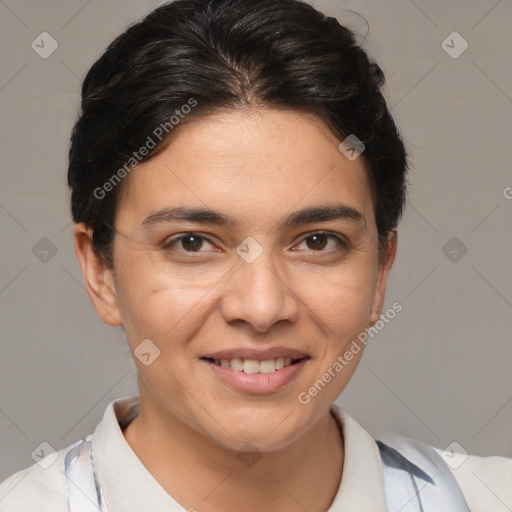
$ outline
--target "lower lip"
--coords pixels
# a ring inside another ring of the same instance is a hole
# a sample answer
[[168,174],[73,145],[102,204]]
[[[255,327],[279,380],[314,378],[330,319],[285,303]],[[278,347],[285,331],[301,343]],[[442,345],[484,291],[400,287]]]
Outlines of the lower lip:
[[220,366],[210,361],[202,360],[207,366],[211,368],[215,375],[240,391],[253,394],[269,394],[279,390],[296,378],[309,359],[305,358],[298,362],[287,366],[270,374],[255,373],[251,374],[240,371],[236,371],[228,367]]

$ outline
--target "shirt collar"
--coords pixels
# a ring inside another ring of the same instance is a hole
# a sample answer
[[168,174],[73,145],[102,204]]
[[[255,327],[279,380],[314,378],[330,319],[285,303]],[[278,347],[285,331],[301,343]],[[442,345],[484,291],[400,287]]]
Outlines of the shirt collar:
[[399,452],[413,466],[412,470],[415,475],[432,483],[439,472],[439,467],[436,463],[436,456],[433,457],[432,450],[430,446],[418,440],[395,432],[387,431],[383,431],[378,437],[379,441]]
[[[139,395],[131,395],[110,402],[101,421],[96,427],[92,441],[93,458],[97,475],[109,508],[109,512],[153,512],[172,511],[181,512],[185,510],[167,493],[141,462],[124,437],[122,430],[139,413]],[[383,474],[378,446],[372,436],[345,411],[334,403],[331,407],[331,412],[342,430],[344,441],[344,463],[341,483],[334,500],[327,512],[341,512],[345,510],[357,510],[361,512],[387,512]]]
[[387,510],[384,480],[379,449],[373,437],[350,415],[334,403],[331,407],[331,412],[342,429],[344,441],[344,463],[341,483],[337,494],[331,506],[327,512],[340,512],[348,510],[356,510],[360,512],[386,512]]
[[112,401],[107,407],[102,420],[95,429],[92,441],[92,452],[96,474],[106,500],[109,512],[157,512],[170,511],[183,512],[183,508],[168,494],[142,463],[125,439],[121,427],[128,425],[130,416],[132,420],[138,413],[139,405],[138,395],[132,395]]

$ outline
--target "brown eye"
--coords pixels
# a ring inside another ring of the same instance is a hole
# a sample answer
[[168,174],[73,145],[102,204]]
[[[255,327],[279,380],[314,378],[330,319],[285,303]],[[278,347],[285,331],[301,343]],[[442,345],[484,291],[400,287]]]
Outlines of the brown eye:
[[190,251],[195,252],[201,248],[203,243],[202,239],[196,236],[190,235],[181,238],[182,247],[187,251]]
[[323,250],[327,244],[328,240],[327,236],[323,234],[316,234],[308,237],[306,240],[308,240],[312,243],[308,244],[309,249],[310,248],[314,250]]
[[199,250],[203,247],[204,242],[211,243],[207,238],[197,234],[193,233],[188,233],[176,237],[170,240],[164,244],[163,249],[169,249],[176,250],[175,247],[180,243],[185,252],[203,252]]
[[333,234],[327,233],[318,232],[304,237],[301,243],[306,243],[308,249],[313,252],[329,252],[329,249],[325,250],[328,245],[330,239],[336,242],[337,247],[333,248],[338,250],[342,249],[347,248],[347,243],[341,238]]

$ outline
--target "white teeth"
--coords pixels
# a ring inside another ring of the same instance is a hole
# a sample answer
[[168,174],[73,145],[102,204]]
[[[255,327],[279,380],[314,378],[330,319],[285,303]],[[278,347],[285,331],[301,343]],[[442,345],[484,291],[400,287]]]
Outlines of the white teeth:
[[265,374],[270,374],[285,367],[290,365],[292,361],[292,358],[286,358],[280,357],[273,359],[259,361],[254,359],[244,359],[236,357],[230,360],[226,359],[215,360],[214,363],[218,366],[229,367],[233,370],[250,374],[260,373]]
[[273,373],[276,369],[276,367],[275,360],[271,359],[269,360],[265,360],[260,362],[259,365],[259,372],[264,374],[268,374]]
[[243,371],[246,373],[251,374],[258,373],[260,364],[257,360],[249,359],[245,359],[243,365]]
[[230,360],[230,368],[236,371],[242,371],[243,369],[243,360],[239,358],[234,358]]

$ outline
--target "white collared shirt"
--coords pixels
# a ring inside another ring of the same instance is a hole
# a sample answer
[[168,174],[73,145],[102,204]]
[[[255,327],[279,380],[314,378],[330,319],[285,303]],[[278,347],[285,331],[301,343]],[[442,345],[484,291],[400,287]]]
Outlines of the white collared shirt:
[[[185,511],[159,484],[138,458],[125,439],[122,430],[133,419],[139,395],[131,395],[109,403],[101,421],[97,426],[92,436],[92,450],[96,474],[108,507],[109,512],[181,512]],[[349,510],[355,512],[387,512],[384,481],[379,450],[373,437],[353,418],[345,411],[333,404],[331,409],[342,429],[344,438],[344,462],[342,480],[334,501],[326,512],[339,512]],[[48,467],[44,468],[55,454],[49,455],[38,463],[16,473],[0,484],[0,512],[67,512],[67,486],[64,470],[64,458],[71,445],[57,452],[57,457]],[[456,469],[450,468],[457,481],[472,512],[510,512],[512,508],[512,459],[498,456],[483,457],[471,455]],[[414,452],[409,455],[414,463]],[[440,455],[442,450],[433,447]]]

